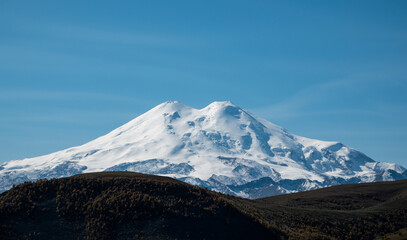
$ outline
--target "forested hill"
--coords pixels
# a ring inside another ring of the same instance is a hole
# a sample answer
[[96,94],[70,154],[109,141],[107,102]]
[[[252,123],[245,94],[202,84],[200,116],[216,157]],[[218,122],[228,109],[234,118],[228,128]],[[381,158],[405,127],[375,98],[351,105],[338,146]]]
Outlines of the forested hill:
[[279,239],[283,238],[283,233],[279,231],[260,223],[255,219],[243,213],[236,208],[226,199],[224,195],[178,181],[171,178],[127,172],[102,172],[104,173],[82,174],[67,178],[47,180],[21,184],[0,195],[0,238],[9,239],[159,239]]
[[129,172],[104,172],[78,175],[72,177],[40,181],[21,184],[0,195],[0,238],[7,239],[371,239],[389,236],[393,239],[407,239],[407,180],[399,181],[344,185],[298,193],[253,200],[239,198],[211,191],[184,183],[170,178]]
[[[293,239],[383,239],[407,239],[407,180],[356,184],[348,184],[297,193],[275,196],[267,198],[252,200],[234,198],[234,205],[250,213],[263,221],[282,229]],[[384,234],[392,238],[383,238]]]

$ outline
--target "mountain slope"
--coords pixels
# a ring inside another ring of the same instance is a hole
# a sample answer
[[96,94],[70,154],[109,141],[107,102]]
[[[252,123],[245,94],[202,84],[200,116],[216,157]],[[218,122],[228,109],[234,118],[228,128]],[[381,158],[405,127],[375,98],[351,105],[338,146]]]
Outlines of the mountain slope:
[[29,180],[44,178],[63,177],[85,172],[108,171],[133,171],[172,177],[186,182],[229,194],[251,198],[255,198],[284,193],[308,190],[338,184],[402,179],[407,178],[407,171],[397,164],[376,162],[362,153],[340,143],[315,140],[294,135],[282,128],[255,116],[229,102],[215,102],[202,109],[195,109],[178,102],[167,101],[124,125],[103,136],[81,146],[71,148],[47,155],[35,158],[11,161],[0,165],[0,190],[4,191],[14,184]]
[[270,239],[371,239],[381,236],[402,236],[407,226],[407,180],[358,184],[348,184],[298,193],[288,194],[253,200],[226,195],[184,183],[171,178],[128,172],[102,172],[76,175],[72,177],[25,183],[19,185],[0,195],[0,239],[74,239],[78,238],[93,239]]

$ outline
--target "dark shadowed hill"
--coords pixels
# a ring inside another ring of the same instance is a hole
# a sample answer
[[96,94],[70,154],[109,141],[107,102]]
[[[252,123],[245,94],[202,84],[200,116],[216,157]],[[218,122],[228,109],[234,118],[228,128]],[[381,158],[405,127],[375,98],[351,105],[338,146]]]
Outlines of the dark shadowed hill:
[[126,172],[104,172],[98,173],[77,175],[69,178],[42,180],[32,183],[21,184],[0,195],[0,209],[1,237],[5,239],[155,239],[280,239],[284,234],[274,229],[268,228],[253,218],[243,213],[237,209],[225,199],[224,195],[193,186],[170,178]]
[[[393,233],[403,228],[407,228],[407,179],[398,181],[342,185],[304,192],[277,196],[255,200],[237,199],[233,201],[239,209],[244,209],[254,215],[258,218],[285,231],[292,239],[372,239],[389,233]],[[406,233],[397,233],[398,236]]]
[[67,178],[47,180],[21,184],[0,195],[0,237],[7,239],[164,239],[372,239],[384,236],[403,239],[407,225],[407,180],[401,181],[343,185],[311,191],[252,200],[225,195],[187,184],[170,178],[127,172],[105,172],[101,173],[83,174]]

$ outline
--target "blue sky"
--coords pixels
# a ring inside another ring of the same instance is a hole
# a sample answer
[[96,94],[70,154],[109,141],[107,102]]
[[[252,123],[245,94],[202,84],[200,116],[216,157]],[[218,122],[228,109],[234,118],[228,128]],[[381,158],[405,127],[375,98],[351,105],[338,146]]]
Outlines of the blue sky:
[[29,1],[1,0],[0,8],[0,162],[45,154],[84,143],[110,131],[166,100],[178,100],[192,107],[201,108],[216,100],[228,100],[299,135],[324,140],[340,141],[365,153],[377,161],[395,162],[407,167],[407,46],[407,1],[85,1]]

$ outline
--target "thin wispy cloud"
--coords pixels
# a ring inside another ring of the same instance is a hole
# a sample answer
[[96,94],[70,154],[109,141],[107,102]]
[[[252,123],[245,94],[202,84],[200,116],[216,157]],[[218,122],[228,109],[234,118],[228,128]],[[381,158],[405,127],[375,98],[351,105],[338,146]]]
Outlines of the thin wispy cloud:
[[101,44],[122,45],[136,45],[148,47],[181,47],[185,48],[190,43],[194,43],[194,38],[191,36],[176,34],[172,34],[156,33],[146,30],[127,29],[125,28],[120,29],[114,28],[110,28],[104,25],[88,24],[78,24],[59,22],[47,22],[27,20],[22,16],[17,18],[14,16],[7,17],[7,19],[13,26],[15,30],[19,30],[28,33],[40,35],[50,38],[54,38],[66,40],[78,41]]
[[[144,109],[145,106],[154,106],[157,102],[144,99],[140,99],[128,96],[116,94],[80,91],[42,90],[18,90],[8,89],[6,90],[0,90],[0,105],[15,106],[6,112],[3,111],[3,115],[0,119],[2,127],[10,128],[17,127],[23,123],[44,123],[69,124],[79,124],[85,126],[97,124],[99,119],[105,119],[98,125],[108,122],[122,121],[122,123],[128,121],[142,113],[139,109]],[[101,107],[95,108],[92,104],[98,104]]]
[[377,137],[375,138],[384,137],[402,137],[407,135],[407,130],[403,129],[402,130],[398,129],[396,129],[382,130],[382,129],[374,131],[350,130],[342,130],[344,129],[338,130],[333,129],[329,130],[314,130],[313,132],[316,134],[323,136],[323,135],[328,136],[336,135],[337,136],[343,136],[350,137],[354,136],[363,137]]
[[[121,124],[123,124],[128,121],[137,116],[133,111],[129,111],[109,109],[104,111],[93,110],[89,109],[83,110],[79,109],[59,108],[50,108],[45,111],[40,111],[20,112],[11,116],[6,115],[0,119],[1,129],[6,128],[14,128],[23,129],[21,128],[30,129],[23,123],[29,123],[31,124],[36,123],[41,124],[54,123],[67,126],[78,125],[82,127],[89,126],[109,125],[103,122],[98,122],[99,119],[109,119],[113,122],[117,121]],[[122,121],[118,121],[122,118]]]
[[363,108],[357,106],[357,104],[352,105],[341,100],[352,97],[357,99],[357,95],[366,90],[369,85],[380,83],[381,79],[376,77],[371,77],[373,74],[359,74],[332,81],[315,84],[301,90],[288,97],[284,100],[276,104],[254,109],[251,110],[258,115],[265,116],[266,118],[278,120],[291,119],[306,116],[333,115],[369,115],[373,116],[381,114],[379,110],[384,111],[382,104],[378,104],[373,101],[372,100],[370,105],[364,105]]
[[140,33],[110,30],[106,29],[102,29],[95,27],[88,27],[75,25],[59,24],[42,24],[37,27],[33,25],[32,29],[41,33],[65,39],[69,39],[93,42],[113,44],[135,45],[152,46],[163,46],[167,47],[176,46],[180,46],[180,42],[183,42],[181,38],[176,36],[153,34]]
[[36,100],[40,101],[44,100],[49,101],[67,101],[90,100],[111,102],[124,103],[124,102],[129,103],[142,105],[149,104],[153,104],[154,102],[143,99],[139,99],[122,95],[118,95],[107,93],[90,92],[72,91],[46,90],[18,90],[10,89],[4,90],[4,89],[0,91],[0,101],[26,100],[36,101]]

